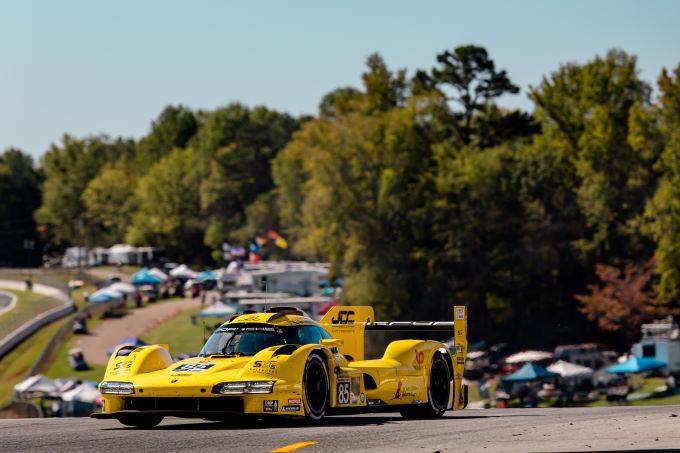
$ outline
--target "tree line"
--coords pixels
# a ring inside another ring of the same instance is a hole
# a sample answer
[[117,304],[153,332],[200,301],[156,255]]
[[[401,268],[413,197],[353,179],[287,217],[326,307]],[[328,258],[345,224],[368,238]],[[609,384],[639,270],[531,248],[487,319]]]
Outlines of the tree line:
[[341,87],[323,96],[317,115],[298,117],[265,108],[232,104],[209,112],[168,105],[141,139],[66,136],[47,151],[37,166],[19,150],[10,149],[0,156],[0,224],[0,241],[11,246],[21,234],[37,235],[57,250],[68,245],[109,245],[120,242],[161,246],[175,259],[200,264],[219,263],[222,242],[245,244],[270,230],[282,232],[291,247],[271,250],[273,257],[329,260],[334,274],[345,276],[344,302],[351,304],[372,304],[383,316],[420,319],[450,317],[453,302],[470,305],[472,335],[492,341],[510,339],[520,344],[578,341],[585,337],[623,344],[634,336],[639,323],[677,311],[680,286],[680,66],[662,72],[654,85],[640,78],[635,56],[616,49],[584,63],[566,63],[528,90],[534,111],[509,110],[498,105],[499,97],[520,92],[505,70],[498,68],[484,48],[470,45],[439,53],[430,69],[392,70],[377,53],[368,57],[361,87]]

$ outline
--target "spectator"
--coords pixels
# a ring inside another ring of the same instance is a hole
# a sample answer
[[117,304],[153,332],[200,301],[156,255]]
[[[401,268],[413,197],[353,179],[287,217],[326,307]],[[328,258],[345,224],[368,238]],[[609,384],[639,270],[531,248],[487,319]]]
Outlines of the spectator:
[[666,380],[666,385],[667,393],[671,394],[671,395],[675,393],[676,381],[673,375],[671,374],[670,373]]

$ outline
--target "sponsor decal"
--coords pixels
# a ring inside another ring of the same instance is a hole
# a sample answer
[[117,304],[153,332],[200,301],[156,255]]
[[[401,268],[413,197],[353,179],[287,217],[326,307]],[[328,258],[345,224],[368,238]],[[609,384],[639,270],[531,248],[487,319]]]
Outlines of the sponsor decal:
[[283,405],[281,411],[284,412],[299,412],[301,408],[301,405]]
[[362,392],[360,395],[360,401],[363,403],[365,399],[365,396]]
[[344,405],[350,403],[351,394],[350,389],[350,379],[346,377],[342,377],[338,379],[337,394],[337,398],[338,404]]
[[418,390],[418,386],[410,386],[406,388],[403,388],[403,382],[400,380],[397,385],[397,388],[394,395],[393,400],[400,400],[403,398],[411,398],[415,397]]
[[264,362],[259,360],[254,362],[253,367],[254,368],[263,368],[276,369],[276,361],[272,361],[267,364],[267,362]]
[[456,364],[464,364],[465,362],[465,357],[461,356],[457,356],[459,357],[456,357]]
[[394,397],[391,399],[396,400],[400,400],[402,395],[401,392],[403,384],[402,381],[399,381],[397,385],[396,391]]
[[114,370],[123,370],[131,368],[131,367],[134,362],[132,361],[125,361],[123,362],[119,362],[115,364]]
[[455,320],[465,320],[465,307],[456,307],[455,310]]
[[214,364],[195,363],[197,364],[184,364],[177,367],[173,369],[173,371],[190,372],[202,372],[214,366]]
[[335,318],[331,318],[331,324],[354,324],[354,318],[355,312],[352,310],[340,310]]
[[264,400],[263,403],[263,411],[266,412],[277,412],[278,410],[278,400]]
[[360,378],[358,377],[352,377],[351,380],[351,401],[354,406],[358,403],[358,398],[360,391]]
[[368,406],[375,406],[386,405],[387,403],[380,399],[368,399]]
[[276,371],[277,365],[277,361],[274,360],[270,361],[264,361],[258,360],[253,363],[251,370],[254,373],[269,375],[274,375],[278,372]]
[[294,399],[288,399],[288,404],[291,405],[301,405],[301,399],[296,398]]
[[419,367],[423,365],[425,359],[424,352],[422,351],[415,350],[415,358],[417,366]]

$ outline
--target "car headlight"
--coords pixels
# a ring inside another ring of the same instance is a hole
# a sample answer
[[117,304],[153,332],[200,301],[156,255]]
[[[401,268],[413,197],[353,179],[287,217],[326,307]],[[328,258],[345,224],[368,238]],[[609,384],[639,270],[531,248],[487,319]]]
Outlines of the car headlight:
[[127,382],[107,381],[103,381],[100,385],[100,392],[103,394],[112,394],[123,395],[134,394],[134,387],[132,383]]
[[211,393],[228,395],[231,394],[265,394],[272,393],[273,389],[274,381],[246,381],[242,382],[236,382],[220,383],[214,386]]

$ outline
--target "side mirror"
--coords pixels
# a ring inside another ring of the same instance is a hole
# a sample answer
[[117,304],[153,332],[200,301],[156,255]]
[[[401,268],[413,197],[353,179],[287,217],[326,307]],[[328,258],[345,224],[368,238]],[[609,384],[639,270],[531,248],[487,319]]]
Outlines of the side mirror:
[[341,339],[321,339],[318,343],[329,348],[335,348],[344,345],[344,341]]

